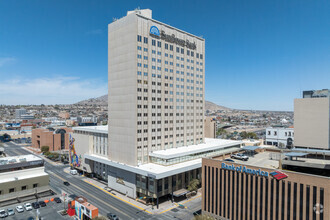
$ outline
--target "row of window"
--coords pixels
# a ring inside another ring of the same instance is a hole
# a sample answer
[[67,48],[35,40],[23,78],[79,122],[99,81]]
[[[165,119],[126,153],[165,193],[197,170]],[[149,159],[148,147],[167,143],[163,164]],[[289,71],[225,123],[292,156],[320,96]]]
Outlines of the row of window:
[[[206,186],[204,189],[204,211],[229,219],[258,219],[258,215],[261,216],[265,215],[265,219],[268,219],[268,213],[271,220],[286,219],[303,219],[304,214],[306,219],[310,219],[310,213],[313,212],[312,219],[316,219],[316,212],[312,210],[314,204],[324,204],[324,188],[320,187],[301,184],[284,180],[280,181],[266,178],[239,173],[232,171],[222,170],[217,168],[204,166],[204,182]],[[319,219],[324,219],[323,212],[319,212]],[[319,201],[317,201],[317,194],[319,194]],[[270,193],[267,192],[270,188]],[[290,195],[292,191],[293,196]],[[313,206],[309,204],[312,202]]]
[[[152,40],[152,46],[156,46],[160,48],[162,47],[162,43],[161,41],[157,41],[153,39]],[[165,49],[168,50],[173,51],[174,48],[173,45],[169,45],[168,43],[165,43]],[[194,51],[186,50],[186,54],[189,56],[195,57],[193,56],[195,55]],[[176,52],[179,53],[184,54],[184,48],[182,48],[176,47]],[[137,40],[138,42],[142,42],[142,37],[141,35],[137,35]],[[203,55],[198,53],[196,53],[196,58],[198,58],[203,59]],[[148,44],[148,38],[146,37],[143,38],[143,43]]]

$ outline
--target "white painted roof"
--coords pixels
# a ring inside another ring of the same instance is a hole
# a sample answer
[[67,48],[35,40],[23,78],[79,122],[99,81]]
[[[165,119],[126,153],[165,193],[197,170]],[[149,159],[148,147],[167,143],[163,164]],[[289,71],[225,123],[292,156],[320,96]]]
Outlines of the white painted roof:
[[71,128],[74,130],[83,131],[97,133],[104,133],[108,134],[108,125],[104,125],[106,126],[87,126],[75,127]]
[[41,158],[36,156],[32,154],[28,154],[30,155],[23,155],[17,156],[5,157],[0,159],[0,165],[9,164],[13,164],[25,162],[38,161],[42,160]]
[[132,166],[125,164],[117,162],[112,161],[104,157],[98,155],[90,154],[92,155],[86,154],[85,153],[84,157],[91,160],[95,161],[115,167],[121,169],[134,173],[155,178],[155,179],[159,179],[177,174],[185,172],[191,170],[195,169],[200,168],[202,164],[201,165],[202,158],[185,162],[171,165],[169,166],[164,166],[152,163],[145,164],[138,166]]
[[149,153],[149,156],[157,157],[158,158],[167,159],[189,155],[196,153],[207,152],[205,151],[214,150],[219,150],[217,149],[232,147],[236,145],[241,145],[242,141],[237,141],[222,139],[217,139],[205,138],[205,143],[194,145],[185,146],[181,147],[168,149],[164,150],[156,151]]

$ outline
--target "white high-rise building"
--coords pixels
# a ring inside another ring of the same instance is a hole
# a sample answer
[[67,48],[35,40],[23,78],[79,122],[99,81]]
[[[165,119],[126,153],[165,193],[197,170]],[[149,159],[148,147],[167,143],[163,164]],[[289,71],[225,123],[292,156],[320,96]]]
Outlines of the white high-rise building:
[[148,163],[148,154],[153,151],[161,150],[203,143],[204,139],[203,129],[204,113],[205,40],[199,37],[152,19],[150,9],[127,12],[127,16],[115,21],[108,26],[109,91],[109,145],[110,159],[132,165]]
[[201,179],[201,158],[228,155],[241,150],[239,141],[204,138],[204,119],[205,41],[201,38],[155,20],[151,16],[151,9],[128,12],[126,16],[109,24],[108,42],[109,88],[109,121],[108,131],[103,127],[75,127],[73,137],[76,141],[76,145],[70,150],[73,166],[108,182],[110,188],[133,198],[146,198],[150,201],[155,201],[158,207],[159,198],[166,198],[169,194],[172,198],[182,196],[189,192],[185,189],[193,179]]

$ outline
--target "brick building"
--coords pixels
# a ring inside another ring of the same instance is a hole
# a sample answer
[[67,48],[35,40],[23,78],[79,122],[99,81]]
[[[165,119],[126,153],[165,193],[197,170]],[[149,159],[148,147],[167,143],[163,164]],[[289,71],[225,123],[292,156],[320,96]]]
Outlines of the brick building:
[[69,149],[69,135],[72,131],[72,129],[71,128],[63,127],[64,128],[52,129],[33,129],[32,132],[32,147],[36,148],[41,149],[42,146],[49,146],[49,151],[58,151],[66,149]]

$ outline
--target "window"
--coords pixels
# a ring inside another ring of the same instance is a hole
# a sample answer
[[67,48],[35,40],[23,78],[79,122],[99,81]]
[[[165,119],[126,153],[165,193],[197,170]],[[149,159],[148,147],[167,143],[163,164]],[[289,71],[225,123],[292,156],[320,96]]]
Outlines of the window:
[[152,40],[152,46],[155,46],[156,45],[156,41],[154,40]]
[[173,51],[173,45],[170,45],[170,51]]
[[144,43],[148,44],[148,38],[146,37],[144,37]]
[[168,49],[168,45],[169,44],[165,43],[165,49]]
[[137,35],[137,41],[140,42],[142,41],[142,37],[139,35]]
[[27,190],[27,186],[25,186],[27,185],[23,186],[22,185],[21,190]]
[[161,47],[161,42],[159,40],[157,43],[158,48],[159,47]]
[[9,191],[9,193],[11,193],[15,192],[15,188],[10,188]]
[[140,50],[142,49],[141,46],[137,46],[137,49]]

